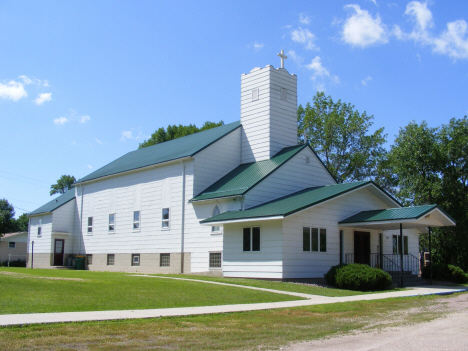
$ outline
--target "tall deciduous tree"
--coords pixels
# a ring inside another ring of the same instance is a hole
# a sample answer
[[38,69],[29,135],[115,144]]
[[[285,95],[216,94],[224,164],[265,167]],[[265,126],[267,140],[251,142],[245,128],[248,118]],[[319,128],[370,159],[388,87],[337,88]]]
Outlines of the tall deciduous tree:
[[29,231],[28,230],[29,219],[26,213],[24,213],[17,218],[14,223],[15,227],[14,231],[23,232]]
[[223,121],[217,122],[219,123],[206,121],[201,128],[196,127],[196,125],[191,124],[186,126],[180,125],[169,125],[166,129],[162,127],[155,131],[148,140],[146,140],[139,144],[139,149],[182,137],[202,131],[224,125]]
[[[415,205],[430,204],[438,204],[457,221],[457,226],[438,229],[434,231],[434,259],[441,262],[457,264],[466,269],[468,268],[468,258],[466,254],[468,247],[468,120],[466,116],[462,119],[451,119],[449,124],[434,128],[429,127],[425,121],[420,124],[413,122],[401,129],[388,155],[388,160],[385,166],[389,168],[386,173],[395,175],[396,195],[404,202]],[[422,237],[422,245],[427,246],[427,238]]]
[[59,194],[63,194],[67,191],[71,189],[74,182],[76,182],[76,178],[73,176],[67,175],[63,175],[58,179],[56,184],[51,185],[50,195]]
[[5,233],[11,232],[14,228],[14,217],[15,213],[13,205],[9,203],[6,199],[1,199],[0,202],[0,238]]
[[313,99],[312,104],[308,103],[304,108],[301,104],[298,108],[298,139],[304,143],[304,137],[331,173],[339,183],[369,179],[374,179],[377,174],[377,164],[384,156],[386,152],[382,145],[386,142],[386,135],[383,127],[370,134],[369,130],[373,123],[373,116],[368,116],[366,112],[360,113],[351,104],[338,101],[334,102],[330,96],[325,96],[324,92],[317,92]]

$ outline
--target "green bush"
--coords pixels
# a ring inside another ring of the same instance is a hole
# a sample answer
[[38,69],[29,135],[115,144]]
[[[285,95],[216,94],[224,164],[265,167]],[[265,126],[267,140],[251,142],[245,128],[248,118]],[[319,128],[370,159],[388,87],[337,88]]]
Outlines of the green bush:
[[392,284],[392,278],[388,273],[380,269],[371,267],[364,264],[351,264],[337,270],[336,279],[336,286],[343,289],[364,291],[383,290],[390,288]]
[[336,286],[336,275],[338,271],[339,270],[347,265],[345,264],[340,264],[338,265],[332,266],[329,270],[324,276],[326,280],[329,285]]
[[452,281],[456,283],[463,284],[468,283],[468,276],[460,267],[451,265],[447,265],[449,273],[450,271],[450,275],[451,281]]
[[[468,283],[468,276],[461,268],[456,266],[439,263],[434,263],[432,267],[432,277],[434,280],[447,281],[463,284]],[[423,267],[422,272],[422,277],[426,279],[430,279],[430,265]]]
[[[16,260],[11,260],[9,266],[10,267],[26,267],[26,260],[18,259]],[[6,261],[1,262],[0,266],[7,267],[8,267],[8,260],[4,260]]]

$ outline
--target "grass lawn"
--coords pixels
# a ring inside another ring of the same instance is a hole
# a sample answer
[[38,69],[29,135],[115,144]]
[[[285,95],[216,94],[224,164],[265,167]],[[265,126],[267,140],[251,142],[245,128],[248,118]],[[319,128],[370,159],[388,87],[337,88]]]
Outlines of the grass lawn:
[[436,303],[447,301],[448,297],[417,297],[343,303],[276,310],[183,317],[161,318],[157,319],[41,325],[18,327],[6,327],[0,329],[0,350],[30,350],[34,349],[65,350],[73,349],[108,350],[173,349],[182,350],[243,350],[276,349],[291,342],[306,341],[346,333],[353,330],[370,330],[381,327],[432,320],[442,313],[431,308]]
[[42,269],[8,268],[1,267],[0,272],[0,314],[55,312],[145,309],[200,306],[255,303],[300,300],[298,297],[240,288],[210,284],[194,281],[189,282],[177,280],[135,277],[125,273],[94,272],[86,271]]
[[[213,277],[194,275],[186,275],[181,274],[177,275],[163,275],[166,276],[197,280],[213,281],[244,286],[249,286],[270,289],[293,292],[332,297],[348,296],[368,294],[373,292],[367,292],[355,291],[321,287],[287,282],[254,279],[234,278],[227,278]],[[390,291],[400,290],[398,288]],[[382,291],[378,291],[380,294]]]

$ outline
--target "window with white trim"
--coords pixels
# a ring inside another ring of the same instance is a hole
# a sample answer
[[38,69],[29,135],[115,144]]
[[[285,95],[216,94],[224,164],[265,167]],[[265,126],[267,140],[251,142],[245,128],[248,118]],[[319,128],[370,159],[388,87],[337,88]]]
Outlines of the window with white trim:
[[90,234],[92,234],[93,221],[93,217],[88,217],[87,233]]
[[140,228],[140,211],[134,211],[133,214],[133,230],[139,230]]
[[132,254],[132,266],[140,266],[140,254]]
[[[393,250],[393,254],[397,254],[400,255],[401,253],[401,246],[402,248],[401,241],[401,236],[399,235],[393,235],[392,242]],[[404,250],[403,253],[404,255],[408,255],[408,236],[403,236],[403,246]]]
[[110,232],[114,232],[115,230],[115,214],[109,214],[109,220],[108,231]]
[[212,252],[208,255],[210,255],[209,262],[209,267],[212,268],[221,268],[222,266],[222,253],[220,252]]
[[243,251],[260,251],[260,227],[250,227],[248,228],[243,228]]
[[[212,213],[212,217],[220,214],[221,213],[220,208],[218,205],[216,205],[213,210]],[[214,233],[218,233],[222,230],[220,230],[220,226],[212,226],[211,228],[211,232]]]
[[169,229],[170,227],[170,209],[168,208],[163,208],[162,211],[162,228],[165,229]]
[[327,252],[327,232],[325,228],[303,227],[303,251],[322,252]]
[[39,218],[38,221],[38,223],[37,236],[40,237],[42,236],[42,218]]
[[9,242],[9,248],[13,248],[12,249],[16,248],[16,242]]

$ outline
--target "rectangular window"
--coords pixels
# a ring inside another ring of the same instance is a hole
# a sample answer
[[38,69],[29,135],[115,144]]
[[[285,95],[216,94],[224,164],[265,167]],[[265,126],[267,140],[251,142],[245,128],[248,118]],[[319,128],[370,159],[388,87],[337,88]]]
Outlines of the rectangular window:
[[87,264],[89,265],[93,265],[92,264],[93,255],[91,254],[87,254],[86,256],[87,260]]
[[88,217],[88,224],[87,231],[88,233],[92,233],[93,219],[93,217]]
[[114,232],[115,230],[115,214],[109,214],[109,224],[108,228],[109,232]]
[[14,242],[9,242],[9,248],[13,248],[13,250],[16,246],[16,243]]
[[107,257],[107,265],[114,265],[115,257],[115,255],[113,254],[108,254]]
[[132,254],[132,266],[140,266],[140,254]]
[[222,254],[219,252],[215,253],[210,253],[210,268],[221,268],[222,260]]
[[[399,235],[393,235],[393,254],[397,254],[400,255],[401,253],[402,244],[401,241],[401,236]],[[403,236],[403,253],[404,255],[408,255],[408,236]]]
[[243,231],[243,251],[260,251],[260,227],[255,227],[251,228],[244,228]]
[[170,209],[168,208],[163,208],[162,211],[162,228],[169,229],[170,227]]
[[280,88],[280,96],[281,100],[287,101],[287,89],[285,88]]
[[39,218],[38,223],[37,236],[40,237],[41,237],[42,233],[42,218]]
[[133,214],[133,229],[136,230],[140,229],[140,211],[134,211]]
[[308,227],[303,227],[303,251],[310,251],[310,239],[311,241],[310,234],[310,228]]
[[322,228],[315,228],[303,227],[303,251],[322,252],[326,252],[327,248],[327,240],[326,229]]
[[170,267],[170,254],[168,253],[164,253],[166,254],[160,254],[160,267]]

